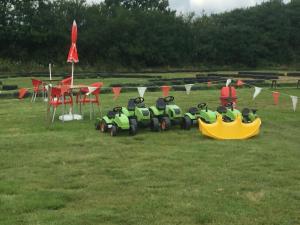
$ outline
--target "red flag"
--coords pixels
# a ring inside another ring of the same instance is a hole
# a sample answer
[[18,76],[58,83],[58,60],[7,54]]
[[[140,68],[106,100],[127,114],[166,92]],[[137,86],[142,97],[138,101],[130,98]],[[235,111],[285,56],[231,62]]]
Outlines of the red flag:
[[212,86],[211,85],[211,81],[208,81],[207,84],[208,87]]
[[241,80],[238,80],[236,84],[238,87],[245,85],[243,84],[245,83]]
[[277,106],[279,102],[279,98],[280,94],[279,92],[273,92],[272,94],[273,96],[275,106],[276,104]]
[[169,95],[169,90],[172,88],[169,86],[161,86],[162,92],[163,92],[163,96],[165,97]]
[[112,90],[114,94],[114,100],[118,98],[120,94],[122,88],[120,87],[113,87]]
[[68,62],[72,62],[77,63],[79,62],[77,50],[76,44],[77,38],[77,25],[75,21],[75,19],[73,22],[71,36],[71,45],[68,56],[67,61]]
[[22,88],[19,90],[19,94],[18,98],[20,99],[24,98],[25,94],[29,91],[28,90],[27,88]]

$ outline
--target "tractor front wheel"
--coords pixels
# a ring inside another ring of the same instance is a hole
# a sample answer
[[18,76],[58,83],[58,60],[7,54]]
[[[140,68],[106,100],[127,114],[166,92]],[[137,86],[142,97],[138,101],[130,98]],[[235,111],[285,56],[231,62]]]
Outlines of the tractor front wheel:
[[136,135],[137,131],[136,126],[132,124],[130,125],[129,134],[133,136]]
[[163,117],[161,121],[161,122],[160,126],[162,131],[168,130],[171,126],[171,122],[169,118],[167,117]]
[[160,127],[159,126],[159,122],[158,118],[155,118],[155,117],[151,119],[151,122],[150,127],[152,131],[157,132],[158,132]]
[[190,130],[192,123],[192,119],[191,121],[190,117],[186,116],[184,116],[182,120],[182,124],[181,125],[182,129],[189,130]]
[[116,136],[117,134],[117,127],[114,125],[112,125],[110,132],[111,137],[112,136]]
[[100,131],[104,133],[107,132],[108,128],[108,127],[105,121],[101,121],[100,124]]
[[129,125],[131,125],[135,126],[136,131],[138,128],[138,124],[136,119],[134,118],[130,119],[129,120]]

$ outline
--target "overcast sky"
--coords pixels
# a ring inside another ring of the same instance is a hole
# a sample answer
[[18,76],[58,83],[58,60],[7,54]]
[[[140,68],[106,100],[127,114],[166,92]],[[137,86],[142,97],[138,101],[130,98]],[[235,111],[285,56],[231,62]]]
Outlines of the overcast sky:
[[[194,11],[199,13],[200,12],[204,10],[204,11],[208,13],[215,12],[215,13],[220,12],[231,10],[237,8],[253,6],[257,4],[259,4],[267,0],[169,0],[170,7],[182,12],[189,12]],[[285,0],[286,3],[290,0]]]
[[[259,4],[267,0],[169,0],[169,3],[171,8],[183,13],[188,12],[193,12],[199,13],[203,11],[203,10],[207,13],[212,13],[212,12],[216,13],[231,10],[237,8],[252,6],[256,4]],[[86,0],[89,2],[99,2],[104,0]],[[291,0],[284,0],[285,2],[289,2]]]

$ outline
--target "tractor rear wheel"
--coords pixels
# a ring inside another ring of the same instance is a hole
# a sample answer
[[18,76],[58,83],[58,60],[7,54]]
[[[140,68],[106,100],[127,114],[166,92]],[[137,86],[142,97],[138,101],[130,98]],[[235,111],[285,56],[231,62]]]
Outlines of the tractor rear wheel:
[[161,122],[160,126],[162,131],[168,130],[171,126],[171,122],[169,118],[170,117],[163,117],[161,121]]
[[159,122],[158,118],[155,118],[155,117],[151,119],[151,122],[150,127],[152,131],[157,132],[158,132],[160,127],[159,126]]

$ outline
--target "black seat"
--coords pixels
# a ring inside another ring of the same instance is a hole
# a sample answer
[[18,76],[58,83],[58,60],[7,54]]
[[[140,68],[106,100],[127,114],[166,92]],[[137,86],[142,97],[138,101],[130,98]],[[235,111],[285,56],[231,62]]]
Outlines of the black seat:
[[198,112],[198,108],[194,107],[192,107],[187,111],[193,115],[197,114]]
[[217,109],[217,112],[221,114],[226,113],[227,112],[227,108],[223,106],[219,106]]
[[157,98],[156,105],[157,109],[162,110],[164,110],[166,108],[166,104],[163,98],[159,98],[158,100]]
[[135,109],[135,104],[134,100],[136,99],[129,99],[128,103],[127,108],[129,111],[134,111]]
[[256,114],[257,110],[258,109],[252,109],[253,114]]
[[244,108],[242,111],[242,115],[245,117],[249,116],[250,110],[249,108]]
[[109,111],[107,114],[107,117],[110,119],[114,118],[116,114],[117,113],[113,111]]

